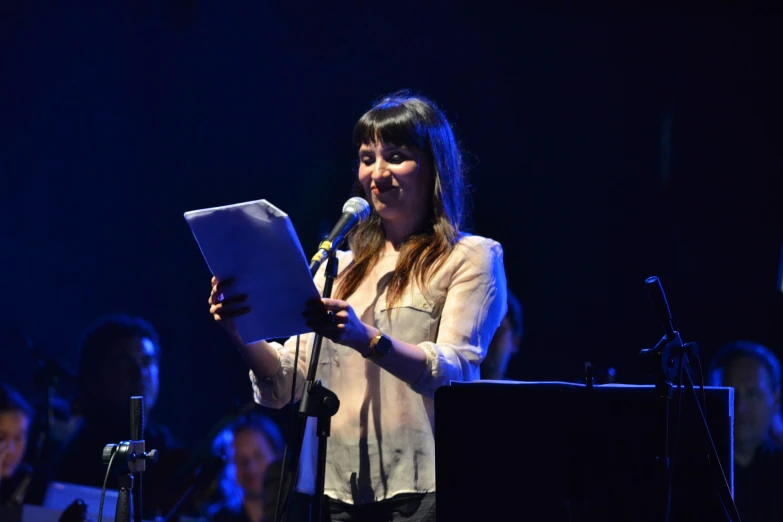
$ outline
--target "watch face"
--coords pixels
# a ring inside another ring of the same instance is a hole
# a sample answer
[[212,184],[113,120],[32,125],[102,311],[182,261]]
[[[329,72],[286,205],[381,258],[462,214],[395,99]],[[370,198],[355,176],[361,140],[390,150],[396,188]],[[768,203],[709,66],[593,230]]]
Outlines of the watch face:
[[378,341],[375,346],[375,351],[380,355],[386,355],[390,352],[392,344],[390,338],[383,334]]

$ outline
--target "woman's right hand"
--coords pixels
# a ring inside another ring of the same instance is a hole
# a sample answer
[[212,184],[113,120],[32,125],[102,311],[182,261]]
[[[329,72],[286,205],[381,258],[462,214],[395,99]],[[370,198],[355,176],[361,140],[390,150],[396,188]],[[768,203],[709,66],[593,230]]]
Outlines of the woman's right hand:
[[242,315],[247,314],[250,310],[250,306],[240,306],[247,301],[247,295],[243,294],[231,295],[226,295],[226,292],[234,282],[233,278],[228,279],[219,283],[214,275],[211,280],[212,288],[211,293],[209,298],[210,312],[215,320],[221,324],[230,334],[237,335],[234,319]]

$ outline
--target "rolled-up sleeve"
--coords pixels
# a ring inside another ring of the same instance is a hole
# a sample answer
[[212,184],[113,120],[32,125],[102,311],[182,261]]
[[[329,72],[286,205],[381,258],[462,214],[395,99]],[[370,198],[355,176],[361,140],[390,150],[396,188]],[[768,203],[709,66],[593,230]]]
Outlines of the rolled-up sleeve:
[[312,341],[312,334],[310,333],[299,336],[300,347],[298,364],[294,363],[297,337],[291,337],[283,344],[275,342],[268,343],[278,352],[279,361],[277,369],[270,376],[258,379],[251,369],[249,374],[253,389],[255,403],[269,408],[280,409],[290,402],[294,375],[296,375],[295,401],[302,397],[306,375],[308,349]]
[[507,291],[502,248],[500,244],[488,238],[477,238],[478,242],[461,246],[465,253],[458,258],[444,302],[436,341],[417,343],[426,352],[426,370],[412,388],[423,395],[433,396],[437,388],[455,381],[468,381],[479,379],[479,367],[486,354],[491,340],[507,311]]

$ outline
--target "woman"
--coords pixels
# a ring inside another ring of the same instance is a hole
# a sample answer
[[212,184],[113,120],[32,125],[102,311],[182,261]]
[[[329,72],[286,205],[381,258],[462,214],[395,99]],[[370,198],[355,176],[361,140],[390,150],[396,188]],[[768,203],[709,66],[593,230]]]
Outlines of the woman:
[[[339,268],[332,298],[306,303],[304,315],[313,331],[324,336],[317,377],[341,399],[340,409],[332,419],[325,482],[326,509],[332,520],[435,520],[434,391],[452,381],[479,380],[479,367],[492,336],[506,312],[506,285],[501,246],[495,241],[461,232],[464,184],[461,155],[450,126],[442,111],[428,99],[400,93],[384,98],[360,118],[353,133],[360,157],[355,192],[369,201],[373,212],[349,237],[350,252],[338,252]],[[302,335],[299,364],[294,364],[295,337],[282,345],[263,341],[246,345],[236,332],[232,319],[248,311],[246,295],[228,295],[231,281],[218,282],[213,279],[210,313],[228,330],[250,368],[257,403],[279,409],[290,400],[292,376],[296,373],[296,398],[301,397],[313,334]],[[316,460],[302,454],[301,475],[314,474]],[[320,292],[324,285],[324,265],[314,277]]]
[[266,504],[276,502],[276,487],[271,491],[267,491],[266,473],[270,465],[281,456],[283,445],[283,438],[277,425],[270,419],[260,414],[250,413],[237,420],[234,424],[222,431],[216,438],[213,444],[213,452],[218,455],[226,455],[227,465],[222,474],[219,483],[222,500],[209,508],[209,519],[215,522],[273,522],[273,514]]

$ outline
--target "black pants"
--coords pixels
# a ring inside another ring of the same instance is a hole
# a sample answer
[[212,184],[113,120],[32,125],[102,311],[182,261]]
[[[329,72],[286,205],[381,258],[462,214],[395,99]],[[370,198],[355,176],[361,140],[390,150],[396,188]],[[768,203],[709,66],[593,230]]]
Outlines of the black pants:
[[435,493],[419,494],[401,494],[389,499],[368,504],[353,505],[325,497],[323,510],[325,522],[435,522]]

